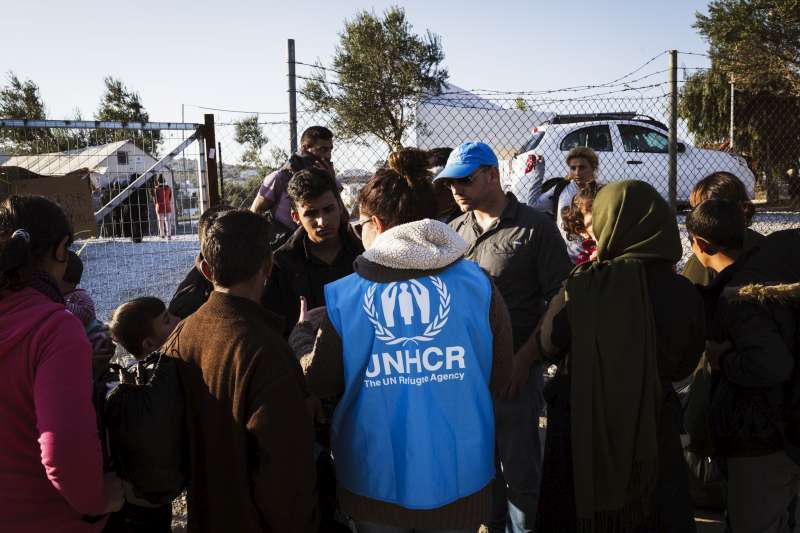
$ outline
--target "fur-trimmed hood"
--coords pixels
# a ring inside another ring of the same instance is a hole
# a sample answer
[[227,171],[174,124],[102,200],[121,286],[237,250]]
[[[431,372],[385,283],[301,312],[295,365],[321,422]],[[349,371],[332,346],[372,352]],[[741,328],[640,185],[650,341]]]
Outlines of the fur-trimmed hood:
[[800,283],[783,283],[779,284],[751,284],[739,287],[732,288],[735,292],[735,296],[733,299],[741,301],[754,301],[761,304],[770,303],[793,306],[800,306]]
[[376,264],[394,269],[411,270],[434,270],[443,268],[453,263],[462,257],[467,248],[466,242],[449,226],[436,220],[426,219],[392,227],[378,236],[371,247],[363,253],[364,259]]

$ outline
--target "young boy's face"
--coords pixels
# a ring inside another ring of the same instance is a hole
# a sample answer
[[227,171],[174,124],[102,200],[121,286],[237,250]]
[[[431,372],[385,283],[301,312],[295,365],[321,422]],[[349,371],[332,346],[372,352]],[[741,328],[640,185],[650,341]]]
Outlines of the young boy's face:
[[163,312],[153,319],[152,326],[153,334],[143,341],[143,346],[145,353],[149,353],[158,349],[162,346],[172,332],[180,321],[180,319],[170,313],[166,308]]
[[341,212],[337,198],[330,190],[320,196],[303,202],[292,210],[292,217],[295,222],[302,225],[306,231],[310,241],[317,244],[337,237],[341,219]]

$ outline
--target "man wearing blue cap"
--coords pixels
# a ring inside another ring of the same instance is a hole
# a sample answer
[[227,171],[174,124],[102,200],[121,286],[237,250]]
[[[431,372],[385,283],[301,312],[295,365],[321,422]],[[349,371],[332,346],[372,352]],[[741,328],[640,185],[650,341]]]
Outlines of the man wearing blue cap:
[[511,316],[515,351],[513,381],[504,400],[496,402],[497,455],[502,468],[498,469],[490,531],[526,532],[534,529],[541,473],[541,445],[538,430],[538,421],[542,408],[543,369],[540,363],[533,362],[535,346],[532,334],[550,299],[556,294],[572,268],[564,242],[551,218],[518,201],[512,193],[504,193],[501,186],[497,158],[489,146],[480,142],[464,142],[452,152],[445,167],[434,181],[449,187],[463,214],[449,224],[470,244],[464,256],[476,262],[492,276],[508,307]]

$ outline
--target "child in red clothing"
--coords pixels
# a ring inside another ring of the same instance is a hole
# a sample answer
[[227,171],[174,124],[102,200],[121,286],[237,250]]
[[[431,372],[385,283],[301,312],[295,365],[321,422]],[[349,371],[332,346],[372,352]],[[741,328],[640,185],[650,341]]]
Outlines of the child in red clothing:
[[562,210],[562,226],[567,234],[567,238],[572,241],[581,240],[581,248],[576,261],[576,266],[594,260],[597,250],[597,245],[590,231],[592,216],[592,204],[597,193],[601,187],[597,187],[590,187],[580,190],[573,198],[571,204]]
[[157,179],[157,184],[153,192],[156,214],[157,214],[159,229],[159,237],[169,239],[171,238],[172,220],[172,190],[170,186],[165,184],[163,177],[160,174]]

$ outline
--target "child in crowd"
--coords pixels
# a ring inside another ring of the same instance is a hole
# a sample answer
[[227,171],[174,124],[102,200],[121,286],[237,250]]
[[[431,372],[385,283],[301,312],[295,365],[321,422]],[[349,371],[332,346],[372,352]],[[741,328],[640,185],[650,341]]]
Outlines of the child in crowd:
[[[114,340],[138,359],[142,359],[152,352],[160,348],[178,324],[179,319],[168,312],[163,301],[154,297],[142,297],[130,301],[116,308],[112,316],[110,328]],[[136,497],[130,483],[124,482],[125,503],[121,511],[112,515],[105,531],[132,533],[136,532],[149,533],[169,533],[171,529],[172,513],[171,504],[156,505]]]
[[800,245],[800,229],[776,231],[748,250],[745,243],[747,218],[739,203],[721,199],[708,199],[696,205],[686,219],[686,227],[695,257],[703,267],[714,270],[715,277],[704,290],[709,327],[709,342],[706,353],[714,381],[707,409],[714,453],[726,462],[725,494],[731,531],[789,531],[794,509],[791,503],[800,488],[800,462],[796,453],[800,446],[800,396],[795,367],[798,350],[797,321],[800,298],[800,260],[796,251]]
[[81,321],[85,328],[89,326],[96,318],[94,302],[85,290],[77,287],[81,280],[83,272],[83,264],[78,254],[69,249],[66,269],[63,277],[59,284],[67,309]]
[[115,309],[110,324],[110,328],[113,339],[130,353],[138,359],[143,358],[160,347],[179,323],[180,319],[169,312],[163,301],[155,297],[141,297],[128,302]]
[[597,249],[597,244],[587,229],[591,226],[593,201],[600,187],[587,187],[578,191],[574,196],[570,205],[562,208],[562,228],[566,233],[567,240],[571,242],[580,242],[580,247],[576,257],[576,265],[580,265],[593,260]]
[[68,250],[67,264],[64,275],[59,283],[59,288],[64,298],[66,309],[79,319],[83,325],[87,336],[92,346],[93,354],[93,369],[96,377],[105,367],[107,363],[114,353],[114,346],[107,327],[96,318],[95,305],[87,291],[78,287],[81,281],[84,267],[80,258],[76,252]]

